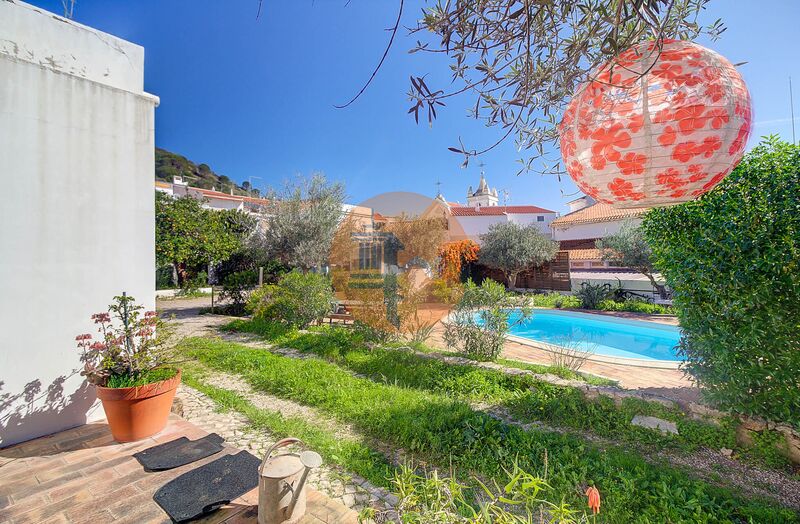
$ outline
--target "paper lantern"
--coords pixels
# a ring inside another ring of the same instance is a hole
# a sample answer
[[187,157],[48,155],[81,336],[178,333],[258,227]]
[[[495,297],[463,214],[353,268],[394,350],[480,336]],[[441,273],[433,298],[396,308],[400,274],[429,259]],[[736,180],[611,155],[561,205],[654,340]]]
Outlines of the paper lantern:
[[665,39],[660,47],[654,42],[646,42],[627,50],[592,74],[592,80],[582,85],[568,105],[559,128],[562,157],[567,171],[582,191],[599,201],[621,208],[670,205],[695,198],[717,185],[741,160],[751,128],[751,103],[748,90],[740,74],[728,60],[715,52],[690,42]]

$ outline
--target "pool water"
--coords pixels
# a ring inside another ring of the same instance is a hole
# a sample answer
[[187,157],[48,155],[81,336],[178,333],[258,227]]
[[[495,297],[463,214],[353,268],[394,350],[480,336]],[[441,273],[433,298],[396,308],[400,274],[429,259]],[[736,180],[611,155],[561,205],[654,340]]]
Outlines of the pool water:
[[601,315],[552,310],[542,310],[536,309],[532,318],[512,327],[509,334],[528,339],[558,345],[574,347],[600,355],[638,359],[676,361],[682,360],[676,355],[676,347],[680,339],[680,331],[678,327],[650,322],[615,318]]

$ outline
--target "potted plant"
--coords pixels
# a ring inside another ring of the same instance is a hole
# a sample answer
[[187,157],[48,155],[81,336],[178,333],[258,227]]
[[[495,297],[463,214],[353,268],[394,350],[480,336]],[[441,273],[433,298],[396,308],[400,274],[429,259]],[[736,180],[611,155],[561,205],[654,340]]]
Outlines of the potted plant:
[[94,340],[92,334],[81,334],[76,337],[77,346],[82,352],[81,360],[84,364],[83,376],[96,387],[97,397],[101,400],[113,437],[119,442],[128,442],[143,439],[160,431],[165,427],[180,378],[180,370],[169,365],[169,333],[154,311],[143,311],[144,307],[136,304],[134,298],[124,294],[115,297],[107,312],[97,313],[91,316],[100,334],[99,340]]

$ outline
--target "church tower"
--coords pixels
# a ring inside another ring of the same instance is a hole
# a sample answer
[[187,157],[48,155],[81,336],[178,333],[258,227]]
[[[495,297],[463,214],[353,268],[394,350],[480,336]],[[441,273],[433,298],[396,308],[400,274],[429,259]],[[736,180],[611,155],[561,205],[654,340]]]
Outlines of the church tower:
[[467,205],[471,207],[478,207],[497,206],[499,202],[498,192],[496,188],[492,188],[490,189],[485,179],[483,171],[481,172],[480,181],[477,190],[473,192],[472,190],[472,186],[469,187],[467,195]]

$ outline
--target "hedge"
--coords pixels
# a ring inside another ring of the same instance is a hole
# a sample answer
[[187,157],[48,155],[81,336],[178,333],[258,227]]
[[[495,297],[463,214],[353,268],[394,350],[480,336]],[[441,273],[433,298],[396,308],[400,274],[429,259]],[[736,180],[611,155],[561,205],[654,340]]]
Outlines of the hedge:
[[733,172],[716,188],[698,200],[671,207],[651,210],[644,218],[643,226],[654,253],[656,265],[674,292],[674,302],[684,333],[680,348],[687,369],[701,384],[708,399],[726,409],[800,426],[800,246],[800,147],[769,137],[750,152]]

